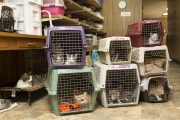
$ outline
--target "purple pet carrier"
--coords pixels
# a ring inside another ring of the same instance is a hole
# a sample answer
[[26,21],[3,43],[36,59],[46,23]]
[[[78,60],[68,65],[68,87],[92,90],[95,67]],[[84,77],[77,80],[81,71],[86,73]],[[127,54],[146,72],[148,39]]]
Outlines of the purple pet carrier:
[[49,68],[54,69],[80,69],[84,67],[85,63],[86,51],[88,46],[86,45],[84,29],[80,26],[57,26],[55,27],[49,27],[46,40],[46,47],[48,63]]

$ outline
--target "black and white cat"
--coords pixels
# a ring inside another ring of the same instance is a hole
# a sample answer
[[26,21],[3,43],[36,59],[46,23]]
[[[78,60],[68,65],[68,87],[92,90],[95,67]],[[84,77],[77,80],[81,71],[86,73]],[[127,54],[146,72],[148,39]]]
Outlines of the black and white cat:
[[66,54],[66,60],[65,65],[73,65],[77,64],[77,60],[78,54]]
[[[28,87],[32,87],[32,79],[33,81],[32,76],[30,71],[29,73],[25,73],[21,76],[16,85],[15,88],[21,88]],[[12,91],[12,93],[11,97],[15,97],[16,95],[16,91]]]

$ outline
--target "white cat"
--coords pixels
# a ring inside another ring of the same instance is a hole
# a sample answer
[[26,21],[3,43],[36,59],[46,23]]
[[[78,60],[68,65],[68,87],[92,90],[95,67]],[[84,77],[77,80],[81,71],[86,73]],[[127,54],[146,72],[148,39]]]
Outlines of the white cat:
[[[32,77],[31,73],[24,73],[18,81],[15,87],[16,88],[21,88],[28,87],[32,87]],[[16,90],[12,91],[12,93],[11,97],[15,97],[16,95],[16,91],[14,91]]]
[[67,59],[65,63],[65,65],[73,65],[77,64],[77,55],[79,54],[73,54],[75,55],[71,54],[66,54],[66,59]]
[[159,37],[157,33],[150,33],[149,41],[148,44],[158,44],[158,37]]

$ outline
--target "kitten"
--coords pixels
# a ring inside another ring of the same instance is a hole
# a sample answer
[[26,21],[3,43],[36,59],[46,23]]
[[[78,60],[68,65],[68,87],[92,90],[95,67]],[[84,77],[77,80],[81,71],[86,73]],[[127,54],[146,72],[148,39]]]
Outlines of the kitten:
[[110,104],[114,104],[112,103],[115,102],[121,103],[120,98],[120,92],[116,89],[111,90],[109,91],[110,97]]
[[148,89],[148,94],[149,98],[153,99],[151,97],[151,96],[155,96],[155,98],[159,101],[163,100],[162,99],[162,95],[164,94],[164,86],[163,82],[159,82],[155,84],[151,84],[149,90]]
[[65,63],[65,65],[73,65],[78,63],[76,62],[77,60],[77,54],[72,55],[74,54],[66,54],[66,59],[67,59]]
[[115,102],[121,103],[121,99],[120,101],[121,96],[120,95],[123,90],[122,86],[120,86],[111,90],[109,90],[110,100],[110,104],[113,104]]
[[63,54],[54,54],[52,57],[52,63],[55,64],[61,65],[64,64],[64,58]]
[[150,33],[149,42],[148,44],[158,44],[158,37],[159,37],[157,33]]
[[118,52],[117,54],[112,56],[112,62],[118,62],[118,56],[119,58]]
[[83,94],[78,95],[74,95],[75,101],[81,108],[85,107],[89,107],[91,104],[91,96],[86,93],[88,92],[84,92]]
[[[30,72],[29,73],[25,73],[21,76],[16,85],[15,88],[21,88],[28,87],[32,87],[32,76]],[[12,91],[12,95],[10,96],[15,97],[16,91]]]

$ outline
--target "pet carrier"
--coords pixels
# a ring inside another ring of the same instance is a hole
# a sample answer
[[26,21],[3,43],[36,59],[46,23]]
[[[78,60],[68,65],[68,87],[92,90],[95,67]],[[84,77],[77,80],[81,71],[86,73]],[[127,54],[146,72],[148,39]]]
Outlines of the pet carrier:
[[43,4],[42,7],[47,7],[58,6],[65,7],[64,2],[63,0],[43,0]]
[[131,38],[131,42],[133,47],[153,46],[157,46],[162,44],[163,34],[163,30],[161,22],[158,20],[146,20],[142,21],[129,25],[128,24],[127,35],[128,36]]
[[123,64],[130,63],[131,59],[131,48],[132,50],[130,39],[129,37],[107,37],[109,38],[100,39],[99,42],[99,47],[98,51],[99,59],[102,63],[109,64]]
[[97,92],[100,89],[96,86],[96,82],[93,69],[92,67],[85,67],[82,69],[52,69],[54,70],[49,69],[47,82],[45,84],[49,95],[53,110],[56,115],[61,115],[77,113],[85,112],[89,112],[94,110],[96,102]]
[[34,4],[40,6],[42,6],[43,2],[43,0],[8,0],[8,2],[16,5],[29,4]]
[[25,34],[38,35],[42,35],[42,23],[41,22],[31,21],[27,19],[23,19],[25,20],[17,21],[17,32],[21,34]]
[[[47,10],[53,15],[58,15],[59,14],[64,15],[65,10],[66,8],[64,4],[64,1],[62,0],[43,0],[43,5],[41,9],[43,10]],[[44,13],[43,11],[42,15],[46,15],[48,13]]]
[[46,48],[49,67],[50,68],[55,68],[53,69],[62,68],[68,68],[66,69],[72,68],[76,69],[79,68],[83,68],[85,64],[86,51],[88,46],[86,46],[86,44],[84,30],[81,26],[63,26],[59,27],[50,27],[48,28],[48,32],[46,40],[46,44],[47,50]]
[[144,77],[141,83],[141,86],[140,99],[141,100],[145,102],[164,102],[168,100],[169,93],[172,88],[169,84],[168,80],[166,76],[155,76],[151,77]]
[[94,67],[95,74],[97,82],[99,87],[102,88],[98,97],[100,99],[101,103],[104,107],[127,106],[128,105],[137,105],[139,100],[140,84],[140,80],[137,65],[135,64],[116,65],[106,65],[99,62],[95,62]]
[[0,26],[0,31],[11,32],[15,31],[14,30],[14,23],[15,21],[13,17],[13,9],[7,6],[2,6],[1,11]]
[[19,9],[19,13],[18,20],[21,21],[26,19],[36,22],[41,22],[41,7],[34,4],[21,4],[23,5],[18,5]]
[[152,75],[165,74],[167,73],[169,66],[169,62],[170,60],[168,51],[167,46],[163,45],[165,46],[146,47],[134,48],[132,50],[132,55],[131,60],[136,63],[137,63],[139,68],[140,74],[142,76]]

